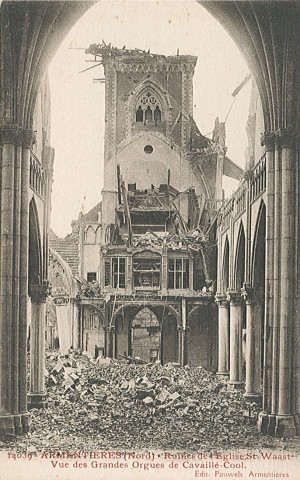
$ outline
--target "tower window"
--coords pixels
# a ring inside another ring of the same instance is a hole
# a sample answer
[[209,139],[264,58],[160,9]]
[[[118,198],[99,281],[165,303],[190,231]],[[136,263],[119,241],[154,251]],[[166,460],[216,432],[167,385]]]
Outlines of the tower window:
[[158,105],[157,105],[154,111],[154,120],[156,124],[159,122],[161,122],[161,111]]
[[136,112],[136,122],[143,122],[143,111],[141,106],[139,106]]
[[156,124],[162,121],[162,115],[161,104],[158,98],[154,93],[150,91],[146,91],[139,99],[137,103],[136,116],[136,122],[151,122],[154,120]]
[[150,145],[146,145],[144,148],[144,152],[148,154],[151,154],[153,151],[153,147]]
[[152,121],[152,120],[153,116],[152,118],[153,113],[150,107],[151,106],[148,106],[145,111],[145,121]]

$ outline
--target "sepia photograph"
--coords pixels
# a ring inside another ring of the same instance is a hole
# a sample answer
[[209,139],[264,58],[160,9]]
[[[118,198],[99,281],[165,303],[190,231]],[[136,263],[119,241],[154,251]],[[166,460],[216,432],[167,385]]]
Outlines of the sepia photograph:
[[0,5],[0,188],[0,480],[152,480],[279,479],[300,480],[300,170],[300,0],[255,0],[1,0]]

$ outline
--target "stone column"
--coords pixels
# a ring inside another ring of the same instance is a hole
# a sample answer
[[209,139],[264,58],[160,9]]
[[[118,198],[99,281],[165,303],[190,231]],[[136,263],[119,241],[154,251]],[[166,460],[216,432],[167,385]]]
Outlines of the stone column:
[[252,287],[244,285],[242,290],[242,294],[246,303],[246,379],[245,392],[244,396],[246,403],[250,403],[255,402],[260,404],[262,399],[261,386],[261,316],[262,312],[261,307],[261,302],[264,300],[254,296],[254,291]]
[[282,203],[281,224],[281,259],[280,282],[280,324],[278,329],[279,339],[279,368],[278,391],[278,413],[276,419],[276,428],[275,432],[277,436],[282,436],[289,437],[296,435],[295,408],[292,395],[292,388],[293,374],[292,370],[293,358],[293,325],[295,285],[294,281],[295,271],[295,257],[296,253],[294,232],[295,226],[296,209],[295,200],[295,161],[293,149],[293,137],[291,132],[287,131],[279,131],[281,150],[281,180],[282,194],[281,199]]
[[59,340],[60,352],[62,355],[66,355],[71,347],[72,337],[72,333],[70,327],[70,321],[68,308],[69,300],[67,296],[62,295],[54,298],[54,302],[56,306],[56,312]]
[[105,357],[111,358],[115,358],[115,326],[113,325],[111,326],[104,326],[105,336]]
[[178,336],[178,362],[182,367],[182,352],[181,354],[182,348],[182,326],[177,326]]
[[266,221],[266,268],[265,291],[265,320],[264,343],[263,389],[263,411],[259,414],[258,427],[261,433],[267,433],[269,420],[268,415],[271,411],[272,383],[273,340],[273,318],[274,296],[274,203],[275,181],[274,161],[275,135],[273,132],[266,132],[262,138],[262,145],[265,145],[266,153],[266,195],[267,193],[266,210],[267,214]]
[[70,301],[70,310],[71,322],[72,338],[72,342],[71,340],[72,345],[75,350],[79,348],[80,327],[79,312],[79,308],[77,300],[75,298],[71,298]]
[[179,362],[181,366],[185,366],[184,365],[186,361],[186,331],[187,327],[186,322],[186,310],[187,308],[186,303],[186,299],[182,298],[181,303],[181,311],[182,325],[177,327],[178,332],[179,336],[178,341],[178,348]]
[[178,326],[177,328],[178,334],[178,363],[182,366],[186,365],[185,364],[186,354],[186,327],[185,330],[182,326]]
[[217,294],[215,298],[218,305],[218,370],[217,375],[222,376],[229,376],[229,304],[227,300],[225,295]]
[[112,358],[115,358],[116,352],[116,341],[115,326],[111,326],[111,338],[112,354]]
[[0,171],[1,185],[0,210],[0,245],[1,249],[0,266],[0,434],[8,438],[12,435],[26,433],[29,429],[29,416],[27,410],[27,359],[26,355],[27,333],[28,260],[28,225],[29,159],[30,149],[34,141],[34,132],[19,128],[16,124],[1,127]]
[[243,388],[242,375],[242,304],[241,306],[242,300],[240,292],[228,292],[227,299],[230,303],[230,377],[228,385],[228,390],[234,390]]
[[31,300],[31,325],[30,348],[30,391],[28,395],[28,404],[29,408],[47,408],[47,399],[45,387],[45,303],[48,292],[48,285],[33,285],[29,287],[29,293]]

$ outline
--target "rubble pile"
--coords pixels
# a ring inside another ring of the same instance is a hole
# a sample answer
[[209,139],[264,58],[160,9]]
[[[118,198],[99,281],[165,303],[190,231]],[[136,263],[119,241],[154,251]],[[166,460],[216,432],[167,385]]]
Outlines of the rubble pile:
[[49,407],[45,410],[32,410],[34,419],[30,435],[31,441],[39,449],[45,450],[61,446],[65,449],[95,447],[103,449],[142,449],[146,448],[192,450],[215,447],[232,448],[240,446],[243,438],[245,446],[257,445],[258,437],[254,422],[242,415],[245,408],[241,393],[229,394],[224,381],[201,367],[192,368],[173,363],[162,366],[158,363],[142,365],[127,359],[115,360],[102,358],[94,359],[88,354],[73,353],[65,357],[61,357],[56,354],[49,355],[46,361],[46,381]]
[[48,407],[44,410],[31,409],[32,419],[31,431],[25,436],[5,444],[6,448],[34,452],[44,452],[56,450],[69,451],[80,450],[87,451],[100,450],[139,451],[148,449],[186,452],[215,449],[230,450],[245,448],[273,447],[285,449],[288,445],[282,440],[259,435],[256,425],[256,409],[250,418],[245,415],[246,409],[241,392],[229,393],[225,382],[201,367],[181,367],[174,362],[161,367],[160,363],[150,364],[142,364],[137,359],[129,358],[118,360],[103,358],[94,359],[90,354],[74,352],[66,356],[51,352],[46,357],[46,384],[48,396]]

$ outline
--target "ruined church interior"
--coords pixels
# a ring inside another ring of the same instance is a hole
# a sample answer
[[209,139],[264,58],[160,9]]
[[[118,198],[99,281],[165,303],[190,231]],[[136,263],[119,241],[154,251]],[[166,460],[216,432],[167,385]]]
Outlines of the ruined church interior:
[[[216,117],[210,138],[201,132],[193,116],[194,73],[202,59],[192,55],[154,53],[138,49],[119,48],[103,41],[86,46],[84,53],[89,60],[101,63],[104,72],[105,94],[105,114],[103,184],[98,203],[86,213],[80,211],[71,226],[72,232],[61,239],[50,226],[52,188],[55,151],[51,144],[51,105],[47,68],[49,60],[70,28],[94,2],[34,2],[3,2],[1,18],[3,41],[1,91],[1,304],[1,397],[0,433],[5,439],[27,434],[30,428],[29,412],[47,410],[49,403],[44,372],[49,352],[55,352],[55,360],[79,352],[95,362],[112,361],[144,366],[157,365],[175,368],[200,368],[221,381],[228,395],[241,395],[246,410],[256,405],[255,427],[260,434],[281,438],[292,438],[299,434],[300,383],[299,302],[299,71],[297,40],[300,7],[294,2],[200,2],[240,43],[240,49],[248,60],[250,75],[243,81],[252,83],[247,125],[247,147],[245,167],[241,168],[229,156],[226,140],[226,125]],[[231,197],[225,197],[222,181],[224,176],[239,182]],[[29,29],[32,24],[37,25],[36,34]],[[49,28],[58,33],[54,40]]]

